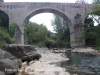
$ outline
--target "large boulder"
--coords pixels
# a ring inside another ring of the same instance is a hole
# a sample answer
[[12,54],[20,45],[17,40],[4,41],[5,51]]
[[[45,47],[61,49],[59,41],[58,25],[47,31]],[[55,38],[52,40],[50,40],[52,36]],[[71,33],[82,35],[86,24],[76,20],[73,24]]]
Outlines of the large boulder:
[[[9,75],[17,73],[18,69],[21,64],[21,61],[19,60],[14,56],[8,52],[5,51],[0,49],[0,71],[3,71],[1,72],[0,73],[5,72],[4,73],[5,75]],[[0,75],[1,75],[2,74],[0,74]]]
[[0,75],[5,75],[4,72],[0,71]]
[[14,55],[16,57],[20,59],[22,59],[22,61],[30,61],[36,59],[38,59],[42,56],[38,53],[37,53],[35,48],[29,45],[17,44],[9,44],[7,47],[7,51]]

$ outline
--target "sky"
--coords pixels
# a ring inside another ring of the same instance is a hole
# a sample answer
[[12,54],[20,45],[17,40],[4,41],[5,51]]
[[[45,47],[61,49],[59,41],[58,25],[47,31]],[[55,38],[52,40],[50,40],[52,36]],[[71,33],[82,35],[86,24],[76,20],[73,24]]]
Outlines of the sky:
[[[46,26],[48,29],[49,30],[53,32],[55,32],[53,30],[53,26],[51,26],[51,20],[55,19],[53,18],[53,14],[51,13],[41,13],[39,14],[38,14],[34,16],[30,19],[31,22],[35,22],[39,24],[43,24],[46,25]],[[76,0],[4,0],[4,2],[52,2],[65,3],[75,3]],[[85,0],[89,3],[91,3],[92,0]]]

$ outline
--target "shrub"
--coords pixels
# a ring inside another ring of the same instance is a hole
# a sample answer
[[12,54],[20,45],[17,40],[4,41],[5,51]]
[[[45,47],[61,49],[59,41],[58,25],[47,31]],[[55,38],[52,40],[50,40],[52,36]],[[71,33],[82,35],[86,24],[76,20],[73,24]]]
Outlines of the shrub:
[[15,23],[13,23],[10,27],[10,28],[9,32],[11,37],[15,36],[14,35],[15,29],[17,24]]
[[96,48],[99,52],[100,50],[100,46],[97,46]]
[[7,30],[8,29],[6,29],[2,27],[0,27],[0,48],[5,49],[6,49],[6,45],[9,44],[13,43],[14,42],[10,36]]

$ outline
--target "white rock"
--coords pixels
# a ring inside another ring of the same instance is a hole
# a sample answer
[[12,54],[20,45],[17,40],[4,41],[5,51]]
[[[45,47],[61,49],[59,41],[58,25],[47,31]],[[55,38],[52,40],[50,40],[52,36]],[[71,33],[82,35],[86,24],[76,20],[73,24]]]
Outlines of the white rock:
[[32,72],[34,71],[31,66],[29,66],[25,68],[25,73],[29,74],[27,73]]
[[33,60],[29,62],[29,66],[33,64],[34,62],[35,64],[35,60]]
[[20,75],[26,75],[25,70],[24,69],[20,69],[19,74]]
[[22,67],[27,67],[28,66],[27,62],[23,62],[22,65]]

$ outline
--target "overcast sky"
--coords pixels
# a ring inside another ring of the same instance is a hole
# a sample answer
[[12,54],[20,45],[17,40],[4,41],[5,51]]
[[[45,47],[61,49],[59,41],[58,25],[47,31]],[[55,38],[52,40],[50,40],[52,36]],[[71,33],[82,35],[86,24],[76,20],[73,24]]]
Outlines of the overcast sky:
[[[47,30],[53,31],[53,27],[51,25],[51,21],[53,18],[53,14],[51,13],[40,13],[42,14],[38,14],[34,16],[30,19],[30,21],[35,22],[39,24],[43,24],[47,26],[46,27],[49,29]],[[69,3],[75,3],[76,0],[4,0],[4,2],[55,2],[66,3],[64,2]],[[91,3],[92,0],[85,0],[89,3]]]

